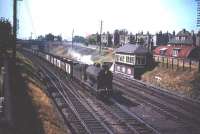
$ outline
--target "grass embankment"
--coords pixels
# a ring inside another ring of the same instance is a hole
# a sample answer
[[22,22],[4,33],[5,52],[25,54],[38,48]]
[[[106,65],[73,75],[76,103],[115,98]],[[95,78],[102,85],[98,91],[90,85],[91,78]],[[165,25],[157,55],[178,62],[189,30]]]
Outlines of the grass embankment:
[[[194,99],[200,100],[200,72],[199,74],[197,70],[191,70],[193,71],[186,70],[184,71],[180,69],[181,70],[174,70],[161,67],[156,67],[151,71],[149,71],[144,74],[143,73],[142,80],[144,81],[152,84],[158,86],[165,88],[168,90],[190,97]],[[156,80],[156,76],[161,78],[160,80]]]
[[63,120],[61,116],[58,112],[53,102],[48,96],[44,89],[44,86],[39,79],[37,75],[37,69],[30,60],[27,59],[22,55],[18,53],[17,56],[18,79],[17,79],[19,87],[17,93],[18,98],[15,98],[17,102],[16,102],[19,107],[18,107],[16,111],[17,121],[17,129],[18,127],[20,133],[23,134],[67,134],[70,132],[69,131],[65,125]]
[[95,58],[94,57],[94,62],[97,63],[109,62],[113,62],[114,60],[114,54],[113,50],[103,50],[103,54],[102,55]]

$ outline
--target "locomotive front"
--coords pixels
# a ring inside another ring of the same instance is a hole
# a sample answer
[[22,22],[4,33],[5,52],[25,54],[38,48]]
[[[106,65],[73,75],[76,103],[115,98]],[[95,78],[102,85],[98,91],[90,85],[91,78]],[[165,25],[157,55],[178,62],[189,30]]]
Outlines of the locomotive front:
[[112,82],[113,76],[111,71],[109,71],[109,67],[107,65],[103,65],[101,68],[99,65],[91,65],[93,66],[89,66],[86,70],[86,72],[87,78],[90,84],[95,90],[98,95],[102,95],[104,96],[111,95],[112,93]]

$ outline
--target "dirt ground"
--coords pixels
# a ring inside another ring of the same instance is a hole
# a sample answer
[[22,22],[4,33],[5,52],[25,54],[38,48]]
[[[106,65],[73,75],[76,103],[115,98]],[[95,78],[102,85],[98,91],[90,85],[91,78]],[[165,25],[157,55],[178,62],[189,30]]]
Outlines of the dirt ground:
[[[142,80],[144,81],[154,85],[159,86],[166,89],[188,97],[190,97],[193,99],[199,100],[200,102],[200,72],[199,74],[198,70],[191,70],[193,71],[187,70],[178,70],[174,69],[174,70],[161,67],[156,67],[151,71],[149,71],[144,74],[143,73]],[[158,78],[159,76],[160,80],[156,79],[156,77]]]
[[44,89],[42,84],[39,80],[37,75],[36,74],[37,70],[31,62],[23,57],[22,55],[18,54],[17,64],[16,83],[16,90],[12,93],[14,93],[14,99],[13,97],[15,107],[14,110],[15,121],[16,127],[16,132],[19,134],[66,134],[70,133],[69,129],[68,128],[65,124],[55,105],[51,99],[47,94]]

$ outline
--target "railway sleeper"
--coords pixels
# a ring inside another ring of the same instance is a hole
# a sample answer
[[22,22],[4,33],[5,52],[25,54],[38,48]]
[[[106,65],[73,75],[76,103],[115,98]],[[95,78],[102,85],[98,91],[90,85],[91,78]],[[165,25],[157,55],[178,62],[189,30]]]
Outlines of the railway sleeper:
[[77,109],[77,111],[83,115],[88,115],[88,111],[85,109]]
[[99,124],[101,123],[90,123],[92,124],[87,123],[86,125],[90,127],[90,128],[101,129],[105,129]]
[[85,115],[80,117],[86,121],[95,121],[96,123],[96,119],[94,119],[92,115]]

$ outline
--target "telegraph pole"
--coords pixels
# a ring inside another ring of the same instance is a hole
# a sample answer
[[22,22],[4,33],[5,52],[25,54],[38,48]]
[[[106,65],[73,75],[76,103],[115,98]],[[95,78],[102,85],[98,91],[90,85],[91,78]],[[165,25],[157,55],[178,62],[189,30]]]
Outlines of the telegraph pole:
[[32,41],[32,37],[33,33],[31,32],[30,40],[31,39]]
[[74,29],[73,27],[72,36],[72,50],[73,48],[73,39],[74,33]]
[[17,35],[17,1],[23,1],[21,0],[13,0],[13,53],[12,57],[14,60],[15,63],[16,53],[16,49]]
[[15,63],[16,53],[16,47],[17,33],[17,0],[14,0],[13,3],[13,56],[12,54],[13,58],[13,59]]
[[99,54],[101,54],[101,48],[102,50],[101,46],[102,48],[101,44],[101,40],[102,30],[102,25],[103,21],[101,19],[100,32],[100,45]]

